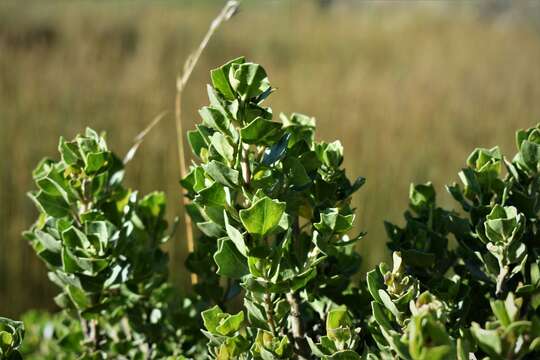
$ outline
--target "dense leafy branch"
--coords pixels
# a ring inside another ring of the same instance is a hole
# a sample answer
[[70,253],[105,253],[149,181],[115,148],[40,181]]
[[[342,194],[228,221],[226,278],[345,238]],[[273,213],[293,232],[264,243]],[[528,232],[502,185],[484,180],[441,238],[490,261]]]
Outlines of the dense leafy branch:
[[[314,140],[315,120],[302,114],[280,115],[280,121],[274,121],[271,109],[263,106],[263,101],[273,92],[262,66],[238,58],[211,72],[212,84],[208,86],[209,105],[200,110],[202,121],[188,136],[193,152],[199,159],[182,182],[192,200],[191,214],[202,234],[202,251],[206,252],[209,238],[215,245],[213,258],[193,255],[210,263],[204,269],[217,265],[217,274],[232,281],[234,290],[220,302],[222,294],[216,294],[214,303],[225,309],[226,302],[243,290],[246,318],[229,326],[234,318],[215,307],[203,313],[210,342],[210,353],[219,359],[260,358],[310,358],[307,336],[315,335],[312,325],[320,320],[313,303],[328,310],[341,304],[344,291],[352,291],[350,279],[338,277],[352,275],[358,268],[360,260],[352,248],[360,236],[350,239],[344,234],[352,228],[354,216],[350,203],[351,196],[363,183],[362,177],[351,184],[340,166],[343,160],[343,149],[339,142],[328,144]],[[222,322],[227,325],[225,330],[211,324]],[[217,284],[215,278],[210,278],[210,283]]]
[[511,162],[505,159],[498,148],[474,150],[467,160],[466,167],[458,174],[462,185],[454,184],[446,188],[462,209],[458,212],[437,207],[435,191],[431,184],[410,186],[410,210],[405,213],[406,225],[403,229],[387,223],[391,249],[395,250],[393,271],[384,264],[367,275],[368,288],[374,299],[372,303],[374,323],[373,337],[380,348],[389,355],[407,359],[468,359],[472,358],[509,359],[534,359],[540,356],[540,320],[538,316],[539,272],[538,239],[540,127],[517,131],[518,152]]
[[86,358],[105,358],[111,355],[149,359],[158,358],[163,354],[168,354],[171,346],[180,349],[182,340],[175,335],[185,327],[173,321],[182,308],[175,309],[173,291],[167,283],[167,256],[159,247],[168,240],[165,212],[165,199],[163,193],[153,193],[140,199],[137,193],[124,187],[121,183],[124,171],[122,163],[107,147],[104,138],[91,129],[87,129],[85,134],[70,141],[61,139],[59,145],[60,161],[44,159],[35,170],[33,176],[38,189],[29,194],[40,212],[39,219],[25,235],[38,255],[47,264],[50,280],[60,287],[61,292],[54,300],[68,315],[78,319],[83,353]]

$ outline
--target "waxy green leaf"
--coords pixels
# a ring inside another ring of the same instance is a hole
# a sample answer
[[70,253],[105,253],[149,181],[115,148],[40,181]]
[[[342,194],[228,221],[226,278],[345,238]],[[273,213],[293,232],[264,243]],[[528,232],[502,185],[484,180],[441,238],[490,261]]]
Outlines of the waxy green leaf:
[[241,232],[235,227],[230,225],[229,219],[225,210],[224,213],[225,227],[228,236],[235,245],[238,250],[243,256],[247,257],[249,250],[245,243],[244,238]]
[[258,117],[244,127],[240,131],[242,140],[246,143],[251,144],[260,144],[269,145],[273,143],[278,140],[282,136],[281,128],[281,124],[277,122],[273,122],[262,118],[263,117]]
[[260,95],[270,87],[266,72],[260,65],[252,63],[244,63],[242,64],[233,64],[229,73],[229,82],[234,90],[240,97],[243,100],[251,99]]
[[49,195],[42,191],[35,193],[29,193],[29,196],[34,202],[41,211],[47,215],[52,217],[56,217],[60,218],[68,215],[70,211],[70,207],[68,203],[61,197],[56,197]]
[[239,172],[218,161],[213,160],[203,166],[204,169],[209,176],[217,182],[228,187],[233,188],[239,185]]
[[218,132],[216,132],[211,136],[210,140],[212,147],[228,164],[233,162],[235,150],[224,135]]
[[241,64],[245,62],[245,60],[243,57],[239,57],[230,61],[218,68],[211,71],[211,75],[212,83],[213,87],[219,91],[226,99],[230,100],[234,100],[235,96],[234,92],[229,82],[229,74],[231,66],[235,64]]
[[227,192],[225,188],[221,183],[215,182],[210,186],[204,189],[200,190],[194,201],[198,204],[202,206],[222,207],[227,206],[228,200]]
[[286,206],[285,203],[267,197],[263,197],[256,202],[248,209],[241,210],[239,214],[243,225],[250,234],[254,234],[262,236],[265,236],[277,227],[285,211]]
[[218,249],[214,256],[214,259],[218,267],[217,273],[224,276],[236,279],[241,278],[249,273],[249,271],[246,258],[238,251],[233,241],[228,238],[222,238],[218,240]]

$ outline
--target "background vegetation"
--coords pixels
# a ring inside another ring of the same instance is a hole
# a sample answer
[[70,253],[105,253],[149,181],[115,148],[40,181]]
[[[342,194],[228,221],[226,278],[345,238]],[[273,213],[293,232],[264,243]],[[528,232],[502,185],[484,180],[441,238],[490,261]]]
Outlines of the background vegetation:
[[[184,95],[187,129],[197,120],[197,109],[206,103],[203,85],[209,81],[207,71],[240,54],[264,65],[278,90],[269,103],[277,111],[304,111],[316,117],[324,140],[341,139],[345,149],[345,165],[350,177],[365,176],[368,184],[353,201],[359,210],[357,224],[370,234],[360,245],[366,270],[381,261],[386,239],[382,222],[385,218],[397,222],[406,206],[408,183],[432,179],[439,190],[453,176],[473,147],[500,144],[504,153],[513,153],[514,145],[508,134],[538,122],[540,111],[540,34],[534,16],[539,6],[525,1],[518,7],[489,2],[452,4],[441,2],[334,2],[334,6],[320,7],[317,2],[307,1],[247,2],[240,14],[222,28],[206,50]],[[202,3],[169,1],[127,2],[3,1],[0,5],[0,229],[0,314],[14,316],[31,307],[52,307],[53,285],[46,281],[45,269],[20,234],[37,216],[25,193],[31,186],[31,171],[42,156],[55,156],[58,136],[72,137],[87,126],[107,131],[110,146],[121,155],[128,150],[135,135],[158,113],[173,106],[175,76],[187,54],[195,47],[222,3],[207,1]],[[127,170],[128,184],[144,192],[163,188],[169,199],[169,218],[180,214],[180,192],[173,119],[170,114],[146,139],[143,147]],[[177,283],[188,284],[188,274],[182,269],[186,246],[180,230],[169,246],[173,264],[172,277]]]

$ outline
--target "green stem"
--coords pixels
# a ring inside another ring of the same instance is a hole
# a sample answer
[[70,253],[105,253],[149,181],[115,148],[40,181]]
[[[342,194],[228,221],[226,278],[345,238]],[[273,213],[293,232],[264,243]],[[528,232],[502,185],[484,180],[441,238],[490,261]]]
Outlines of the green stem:
[[286,296],[289,304],[291,308],[289,319],[291,324],[291,328],[295,351],[297,355],[297,360],[307,360],[309,357],[309,350],[307,342],[305,338],[302,323],[300,310],[299,305],[299,300],[296,294],[291,291]]
[[502,297],[503,292],[509,271],[508,266],[504,266],[500,265],[500,272],[498,276],[497,275],[496,293],[497,297]]
[[251,178],[251,172],[249,162],[249,145],[245,144],[242,144],[241,163],[242,177],[246,186],[249,186]]
[[88,320],[84,319],[81,315],[80,319],[85,338],[85,342],[89,344],[91,348],[94,352],[99,350],[99,345],[100,341],[99,336],[99,325],[97,319]]
[[271,331],[273,335],[276,335],[276,326],[274,316],[274,311],[273,306],[270,295],[269,293],[265,293],[264,296],[264,306],[268,323],[270,327]]

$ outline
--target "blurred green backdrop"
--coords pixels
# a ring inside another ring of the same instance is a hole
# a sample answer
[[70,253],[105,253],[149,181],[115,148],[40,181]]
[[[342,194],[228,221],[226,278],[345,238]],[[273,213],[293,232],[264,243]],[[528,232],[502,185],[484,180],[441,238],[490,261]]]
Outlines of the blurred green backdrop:
[[[277,92],[269,100],[275,112],[305,112],[318,118],[318,138],[327,140],[340,139],[345,146],[346,166],[350,176],[366,176],[367,183],[354,200],[358,210],[357,227],[369,233],[359,246],[366,270],[384,258],[386,241],[382,223],[385,218],[398,223],[405,208],[409,183],[432,180],[441,192],[444,184],[454,180],[467,155],[474,147],[500,144],[508,157],[514,153],[514,129],[537,123],[540,112],[540,35],[537,19],[540,3],[532,1],[425,2],[397,1],[266,0],[245,2],[241,12],[220,30],[204,53],[185,94],[184,111],[188,130],[198,120],[197,109],[206,103],[205,86],[209,70],[240,54],[264,65]],[[0,2],[0,243],[0,314],[14,316],[32,307],[51,307],[55,290],[47,279],[45,269],[19,234],[33,222],[36,212],[24,193],[32,187],[30,172],[42,156],[55,156],[58,136],[72,137],[87,126],[106,131],[111,147],[122,156],[129,148],[135,135],[160,111],[173,108],[176,75],[188,53],[194,49],[224,2],[220,1],[5,1]],[[127,171],[128,184],[145,192],[160,188],[168,193],[170,218],[181,214],[179,180],[173,119],[169,115],[147,138]],[[188,285],[188,276],[183,267],[186,246],[181,231],[170,245],[172,279],[180,286]],[[444,194],[440,201],[449,202]]]

